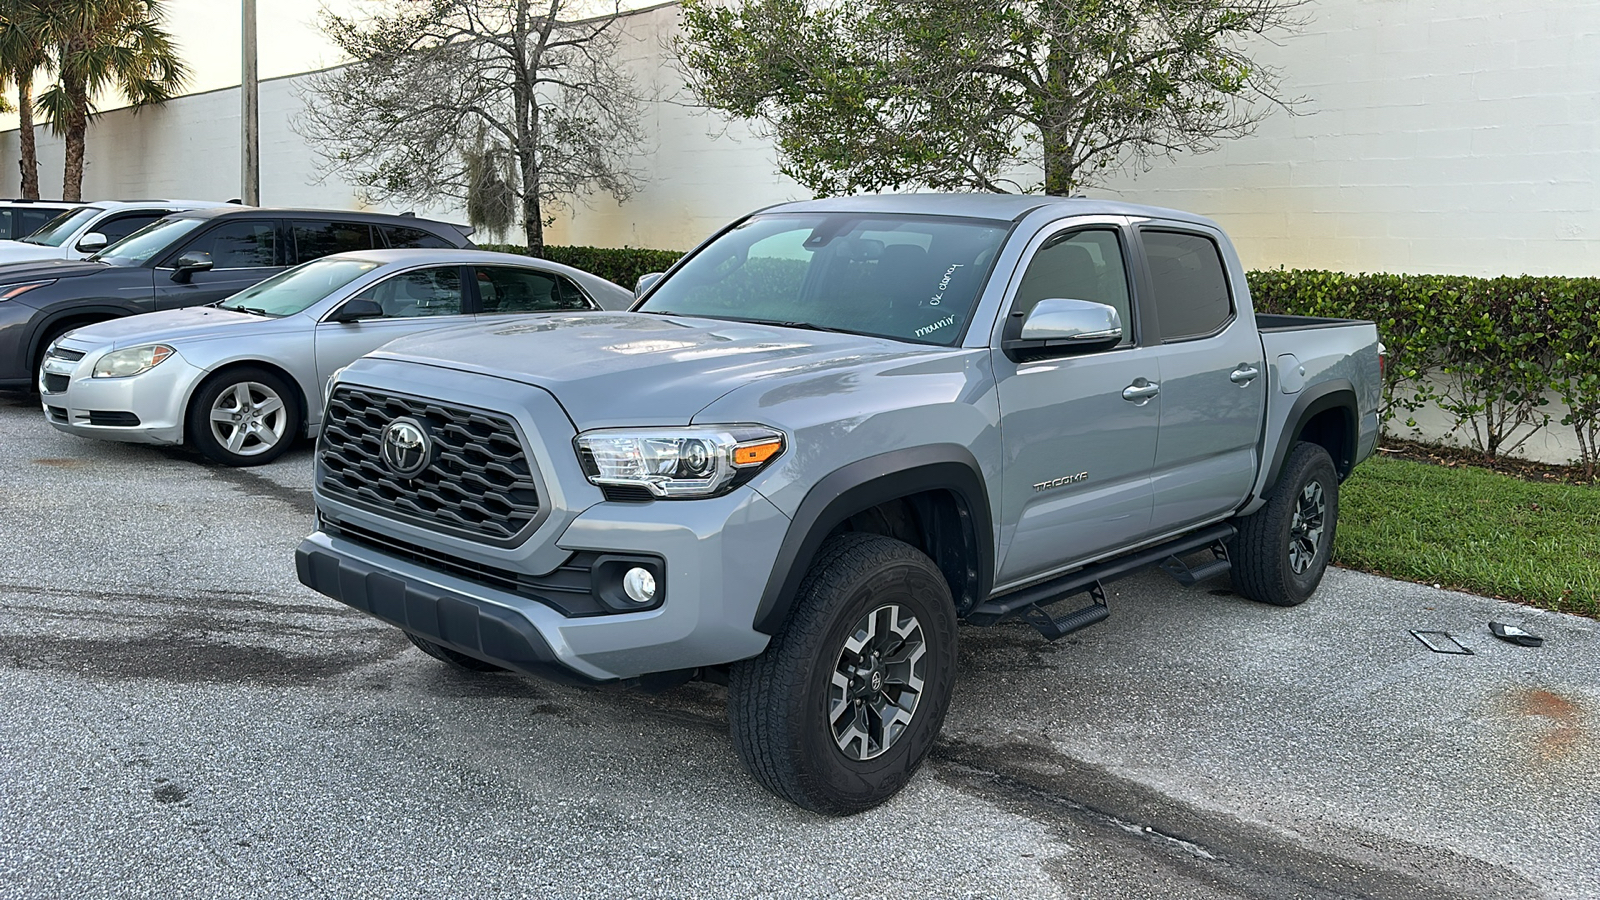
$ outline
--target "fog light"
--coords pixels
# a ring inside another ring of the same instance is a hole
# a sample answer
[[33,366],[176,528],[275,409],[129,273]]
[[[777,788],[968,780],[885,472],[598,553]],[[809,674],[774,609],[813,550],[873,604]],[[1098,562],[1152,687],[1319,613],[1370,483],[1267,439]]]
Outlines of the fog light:
[[647,604],[653,601],[656,591],[656,582],[654,576],[646,569],[639,567],[629,568],[623,579],[623,589],[627,596],[636,603]]

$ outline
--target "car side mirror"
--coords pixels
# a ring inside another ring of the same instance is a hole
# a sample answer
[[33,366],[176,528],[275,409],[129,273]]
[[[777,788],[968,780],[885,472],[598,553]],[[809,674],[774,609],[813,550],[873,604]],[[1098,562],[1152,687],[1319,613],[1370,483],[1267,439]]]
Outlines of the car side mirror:
[[188,283],[195,272],[212,270],[214,263],[210,254],[202,251],[188,251],[178,257],[174,264],[174,271],[171,277],[174,282],[181,283]]
[[365,319],[380,318],[384,315],[382,308],[377,302],[369,298],[357,297],[348,300],[327,317],[329,322],[350,323]]
[[1018,326],[1008,322],[1007,337],[1002,343],[1002,350],[1013,360],[1043,356],[1062,355],[1110,348],[1121,342],[1123,334],[1119,311],[1109,305],[1088,301],[1063,298],[1047,298],[1039,301]]
[[642,275],[637,279],[634,291],[635,299],[639,298],[652,286],[664,276],[664,273],[657,272]]
[[87,253],[97,252],[109,245],[109,240],[105,235],[97,232],[92,232],[85,235],[76,245],[75,250]]

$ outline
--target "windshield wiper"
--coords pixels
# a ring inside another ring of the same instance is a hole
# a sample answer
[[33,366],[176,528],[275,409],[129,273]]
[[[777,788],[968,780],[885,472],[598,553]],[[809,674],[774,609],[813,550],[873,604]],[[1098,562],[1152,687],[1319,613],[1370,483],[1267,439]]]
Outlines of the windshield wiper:
[[754,319],[743,319],[739,321],[746,321],[755,324],[762,324],[832,333],[853,334],[858,333],[845,329],[837,328],[804,321],[789,321]]
[[240,311],[265,317],[278,317],[274,314],[269,312],[264,309],[245,306],[221,306],[218,308]]

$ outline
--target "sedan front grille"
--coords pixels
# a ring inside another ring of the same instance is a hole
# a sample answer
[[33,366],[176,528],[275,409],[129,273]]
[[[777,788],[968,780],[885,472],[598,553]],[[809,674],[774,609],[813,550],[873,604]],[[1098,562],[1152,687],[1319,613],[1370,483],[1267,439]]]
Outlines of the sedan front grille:
[[[318,454],[322,472],[320,487],[325,493],[344,502],[428,528],[492,544],[509,545],[525,535],[539,513],[539,495],[529,459],[510,420],[484,411],[343,385],[335,390],[329,401]],[[382,458],[381,439],[386,426],[402,416],[420,424],[433,444],[431,463],[410,478],[399,474]]]

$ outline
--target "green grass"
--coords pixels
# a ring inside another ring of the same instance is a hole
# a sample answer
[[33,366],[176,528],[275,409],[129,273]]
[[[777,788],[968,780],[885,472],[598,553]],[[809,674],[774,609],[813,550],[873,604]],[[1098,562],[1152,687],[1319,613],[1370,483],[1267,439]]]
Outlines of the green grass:
[[1334,557],[1337,564],[1406,580],[1417,581],[1520,602],[1553,610],[1600,618],[1600,486],[1532,482],[1474,467],[1448,467],[1379,456],[1362,464],[1341,488],[1339,521]]

